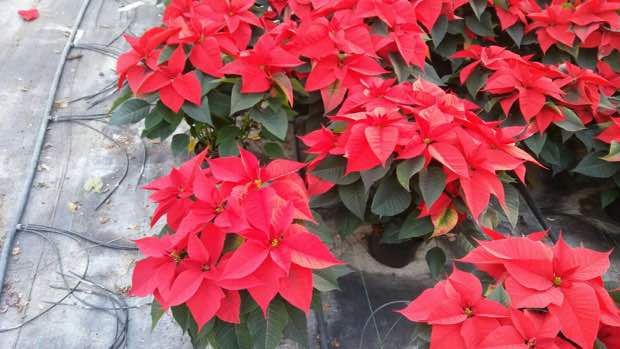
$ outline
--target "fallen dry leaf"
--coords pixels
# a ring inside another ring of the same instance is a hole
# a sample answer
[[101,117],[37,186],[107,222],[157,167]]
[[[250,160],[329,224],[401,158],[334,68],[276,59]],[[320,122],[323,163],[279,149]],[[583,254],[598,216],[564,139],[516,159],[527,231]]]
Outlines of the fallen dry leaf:
[[78,211],[79,209],[79,203],[75,202],[69,202],[67,206],[68,206],[68,210],[72,213],[74,213]]
[[83,188],[85,191],[90,192],[101,193],[104,185],[100,176],[93,176],[89,178],[88,178],[85,183],[84,182]]

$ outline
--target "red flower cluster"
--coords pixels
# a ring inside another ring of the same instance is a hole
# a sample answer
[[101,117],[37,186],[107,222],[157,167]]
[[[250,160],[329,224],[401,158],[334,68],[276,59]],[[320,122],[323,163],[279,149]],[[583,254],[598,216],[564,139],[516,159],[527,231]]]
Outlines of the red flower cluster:
[[[492,72],[485,84],[483,91],[500,96],[500,105],[507,116],[513,104],[518,100],[520,112],[526,122],[531,123],[532,131],[544,132],[551,123],[564,121],[567,117],[566,111],[557,106],[564,106],[575,112],[582,123],[586,125],[593,121],[603,125],[612,120],[617,111],[612,107],[601,105],[601,100],[614,94],[620,86],[620,74],[615,73],[606,62],[598,61],[597,72],[568,63],[550,65],[529,61],[530,57],[524,57],[497,46],[484,47],[473,45],[464,50],[460,51],[451,57],[473,60],[460,73],[460,81],[464,83],[477,66]],[[604,141],[619,140],[616,134],[616,138],[603,137]]]
[[473,216],[477,218],[488,205],[491,194],[504,204],[504,190],[496,172],[508,170],[515,171],[522,180],[525,173],[524,163],[528,161],[536,163],[534,159],[516,146],[522,128],[500,128],[496,122],[484,122],[473,112],[478,106],[447,92],[424,80],[393,85],[393,81],[374,78],[361,81],[359,85],[353,87],[342,107],[347,113],[329,117],[332,121],[346,124],[341,133],[324,128],[299,138],[309,147],[308,153],[316,154],[315,163],[330,155],[340,155],[347,159],[346,173],[368,170],[386,164],[387,159],[393,156],[397,159],[410,159],[423,156],[425,166],[434,161],[442,166],[449,184],[446,190],[448,195],[435,202],[441,209],[431,209],[431,213],[441,214],[449,204],[448,197],[461,196],[465,201]]
[[499,2],[493,3],[503,31],[519,22],[523,24],[526,32],[535,32],[542,51],[546,52],[551,46],[560,44],[570,48],[578,44],[581,48],[598,48],[600,58],[608,55],[614,50],[620,50],[620,15],[618,11],[620,7],[620,2],[613,0],[593,0],[577,1],[573,3],[562,0],[553,0],[549,6],[542,9],[536,1],[528,0],[510,0],[508,6],[502,6]]
[[239,323],[240,299],[239,290],[246,290],[264,312],[277,294],[299,309],[309,312],[313,289],[312,269],[321,269],[340,264],[321,240],[294,220],[312,220],[308,205],[308,195],[303,181],[296,172],[305,165],[289,160],[275,160],[262,168],[255,156],[240,148],[241,157],[227,157],[207,160],[209,167],[203,170],[204,152],[163,177],[152,182],[144,188],[154,191],[150,198],[158,204],[151,224],[166,214],[167,224],[174,232],[160,237],[146,237],[135,242],[146,258],[137,262],[133,273],[131,295],[138,296],[154,295],[157,301],[164,309],[186,303],[199,328],[215,316],[226,322]]
[[497,232],[489,231],[494,240],[484,241],[460,261],[471,263],[497,280],[497,288],[502,284],[510,298],[510,310],[481,296],[482,290],[479,280],[471,275],[456,269],[448,279],[425,291],[407,307],[400,312],[411,321],[424,322],[432,325],[431,348],[575,348],[569,341],[583,348],[592,348],[597,337],[609,346],[620,341],[620,311],[603,286],[602,276],[609,267],[609,253],[602,253],[583,248],[571,248],[561,238],[552,249],[540,241],[545,233],[534,233],[527,237],[514,237],[506,238]]

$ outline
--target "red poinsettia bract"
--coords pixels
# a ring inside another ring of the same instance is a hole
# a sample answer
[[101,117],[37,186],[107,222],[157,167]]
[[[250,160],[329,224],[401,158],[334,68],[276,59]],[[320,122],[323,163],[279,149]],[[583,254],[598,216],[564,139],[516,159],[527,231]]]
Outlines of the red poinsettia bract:
[[145,258],[137,262],[132,278],[131,296],[153,296],[164,309],[182,304],[186,304],[200,329],[214,317],[230,323],[238,323],[241,300],[239,292],[246,290],[264,312],[278,293],[292,305],[307,313],[310,307],[313,289],[312,271],[340,264],[321,240],[306,230],[297,220],[312,220],[308,205],[309,198],[304,182],[297,172],[304,164],[286,160],[275,160],[262,168],[254,155],[240,148],[241,157],[208,159],[209,167],[203,170],[205,151],[163,177],[155,180],[144,187],[154,192],[150,198],[158,204],[151,223],[165,215],[172,233],[157,237],[146,237],[135,242]]

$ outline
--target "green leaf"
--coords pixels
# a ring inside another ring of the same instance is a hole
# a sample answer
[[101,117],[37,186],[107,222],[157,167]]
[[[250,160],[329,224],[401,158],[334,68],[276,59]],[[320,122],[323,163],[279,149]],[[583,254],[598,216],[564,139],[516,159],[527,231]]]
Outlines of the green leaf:
[[237,112],[248,109],[252,107],[258,103],[264,97],[263,93],[258,93],[245,94],[240,92],[241,84],[238,80],[234,85],[232,89],[230,100],[231,100],[230,106],[230,110],[229,114],[231,116]]
[[314,287],[321,292],[326,292],[334,290],[339,290],[338,282],[337,281],[339,278],[352,272],[351,268],[345,265],[340,265],[332,267],[325,269],[319,269],[313,270],[313,281]]
[[153,300],[151,304],[151,315],[152,323],[151,330],[153,330],[165,312],[161,307],[157,301]]
[[281,343],[283,336],[283,332],[289,320],[286,308],[284,304],[280,298],[275,298],[271,303],[267,311],[266,319],[264,318],[262,312],[258,309],[249,315],[247,324],[256,349],[274,349]]
[[234,326],[238,344],[241,349],[250,348],[252,347],[252,338],[246,321],[243,321],[246,319],[242,319],[240,323]]
[[275,142],[268,142],[264,144],[263,149],[266,155],[271,158],[273,159],[280,158],[286,158],[284,151],[280,144],[279,144]]
[[384,167],[380,165],[372,169],[364,171],[360,173],[361,178],[364,185],[364,188],[367,192],[373,184],[385,176],[391,167],[392,159],[390,158],[386,163]]
[[562,113],[565,117],[565,120],[560,122],[554,122],[554,124],[567,131],[572,132],[578,131],[586,128],[579,117],[571,109],[564,107],[560,107]]
[[540,134],[538,133],[524,140],[524,142],[533,153],[538,157],[543,148],[546,142],[547,138],[547,133]]
[[145,128],[146,130],[150,130],[154,128],[159,125],[163,120],[164,122],[164,115],[161,111],[160,109],[159,104],[154,108],[153,108],[151,112],[146,116],[145,121]]
[[561,155],[559,146],[553,141],[549,140],[545,144],[540,154],[540,158],[549,164],[559,166],[561,165]]
[[305,313],[291,305],[287,303],[286,306],[287,314],[288,312],[289,321],[284,331],[287,338],[291,339],[298,343],[302,348],[307,348],[308,342],[308,338],[307,319]]
[[216,130],[216,134],[218,147],[218,151],[220,156],[235,156],[239,155],[237,143],[237,139],[241,134],[241,130],[235,126],[231,125],[227,125]]
[[201,88],[202,96],[203,96],[207,95],[210,91],[217,87],[221,84],[221,80],[213,77],[209,75],[203,73],[199,71],[196,71],[196,74],[201,84]]
[[279,139],[281,140],[285,140],[288,128],[288,118],[285,110],[278,104],[271,104],[266,108],[253,108],[249,114],[250,118],[258,122],[268,131]]
[[235,325],[224,322],[217,320],[209,336],[209,341],[212,346],[216,349],[246,349],[240,347],[237,341],[237,333],[236,335]]
[[208,96],[210,109],[211,114],[219,117],[225,119],[227,119],[229,115],[231,106],[230,105],[230,97],[227,95],[216,90],[209,92]]
[[414,209],[407,217],[403,223],[398,234],[398,238],[402,240],[411,238],[424,236],[429,234],[433,232],[434,228],[433,224],[428,216],[424,217],[418,218],[420,211]]
[[421,156],[412,159],[408,159],[401,162],[397,165],[396,172],[397,178],[400,184],[408,191],[410,191],[410,181],[411,177],[417,173],[423,168],[424,164],[424,158]]
[[362,222],[358,217],[351,213],[348,209],[342,207],[335,213],[337,218],[335,223],[338,234],[343,238],[354,232],[361,224]]
[[506,291],[501,284],[499,284],[495,287],[494,287],[492,291],[487,294],[486,298],[492,300],[496,301],[507,307],[510,306],[511,302],[510,297]]
[[514,42],[517,47],[520,47],[523,38],[524,32],[524,28],[522,24],[520,23],[516,23],[510,27],[505,30]]
[[434,247],[427,251],[425,258],[430,271],[431,275],[433,279],[437,279],[443,275],[445,271],[445,265],[447,258],[445,252],[439,247]]
[[371,210],[374,214],[381,216],[394,216],[404,211],[408,208],[412,201],[411,194],[402,187],[394,175],[382,179],[372,201]]
[[620,191],[619,190],[614,188],[614,189],[603,191],[601,194],[601,208],[605,208],[615,201],[620,195]]
[[202,104],[199,106],[197,106],[192,103],[187,101],[183,104],[182,109],[189,117],[197,121],[208,124],[208,125],[213,127],[213,122],[211,116],[209,105],[209,101],[208,97],[203,97]]
[[478,66],[474,70],[470,75],[468,79],[466,80],[465,85],[470,95],[475,98],[480,90],[485,84],[490,73],[482,71],[484,70]]
[[469,2],[472,9],[475,15],[478,19],[480,19],[482,14],[485,10],[487,6],[487,0],[470,0]]
[[606,154],[599,152],[587,154],[571,172],[576,172],[588,176],[596,178],[607,178],[611,177],[620,170],[620,163],[614,162],[609,162],[599,159]]
[[504,184],[504,190],[505,196],[506,208],[504,208],[504,212],[507,218],[513,229],[515,228],[518,220],[519,212],[520,199],[519,195],[518,190],[514,188],[514,186],[508,184]]
[[407,80],[412,73],[411,69],[406,63],[400,54],[393,52],[388,54],[389,59],[399,83]]
[[364,220],[366,208],[366,206],[368,199],[368,192],[365,190],[363,182],[358,180],[354,183],[349,185],[338,186],[338,190],[339,196],[345,206],[353,213],[362,220]]
[[339,185],[344,185],[351,184],[358,180],[360,177],[359,173],[355,172],[344,176],[347,162],[345,158],[334,156],[329,156],[320,162],[314,169],[312,173],[320,178]]
[[173,136],[171,143],[171,148],[174,155],[177,156],[183,154],[187,154],[188,152],[188,147],[190,140],[190,139],[189,135],[188,135],[184,133],[180,134],[177,134]]
[[162,49],[160,54],[157,60],[157,65],[160,65],[168,61],[170,57],[177,47],[177,45],[167,45]]
[[431,207],[445,189],[445,175],[443,172],[443,170],[438,167],[429,167],[420,171],[419,178],[419,183],[420,191],[422,195],[424,201],[427,207]]
[[436,49],[440,45],[443,40],[444,39],[448,29],[448,22],[447,17],[442,15],[443,16],[438,17],[431,31],[431,36],[433,43]]
[[491,19],[489,13],[484,13],[479,20],[475,17],[471,16],[467,16],[465,19],[465,23],[468,28],[477,35],[484,37],[493,37],[495,36],[493,32]]
[[181,304],[183,305],[175,306],[171,308],[173,317],[178,324],[181,329],[183,333],[187,332],[191,325],[193,319],[189,310],[185,304]]
[[136,123],[146,117],[149,112],[150,108],[150,104],[144,100],[135,98],[130,98],[123,102],[117,109],[112,112],[112,115],[110,120],[110,124],[117,125]]
[[114,101],[110,109],[109,113],[111,113],[119,106],[134,95],[131,89],[128,84],[125,84],[122,88],[119,95]]

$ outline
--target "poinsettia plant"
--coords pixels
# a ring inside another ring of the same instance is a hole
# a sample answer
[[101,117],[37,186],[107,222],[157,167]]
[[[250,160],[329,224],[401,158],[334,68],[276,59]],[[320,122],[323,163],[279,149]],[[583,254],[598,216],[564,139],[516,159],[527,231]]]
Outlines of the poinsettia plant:
[[603,285],[602,275],[609,269],[609,252],[598,252],[582,247],[572,248],[561,237],[552,248],[541,241],[545,238],[545,232],[532,233],[526,237],[507,237],[495,231],[485,230],[492,239],[479,241],[479,245],[458,262],[471,264],[493,279],[484,292],[480,280],[472,274],[454,267],[450,276],[424,292],[399,312],[409,320],[430,326],[430,348],[586,348],[615,348],[620,342],[620,309]]
[[[195,348],[204,348],[208,343],[217,348],[247,348],[249,343],[262,343],[261,348],[274,348],[279,344],[285,330],[302,344],[306,344],[306,317],[313,301],[314,275],[324,269],[344,264],[335,258],[321,239],[307,230],[303,222],[313,221],[308,205],[308,195],[304,181],[297,173],[305,164],[287,160],[274,160],[262,168],[255,156],[241,148],[239,157],[205,159],[206,150],[166,175],[151,182],[145,188],[152,191],[151,198],[157,205],[151,220],[152,225],[165,216],[166,224],[160,236],[136,240],[136,245],[145,257],[137,262],[133,273],[130,294],[134,296],[154,296],[153,311],[155,324],[165,311],[171,308],[175,319],[190,336]],[[330,279],[329,275],[323,274],[322,279]]]

